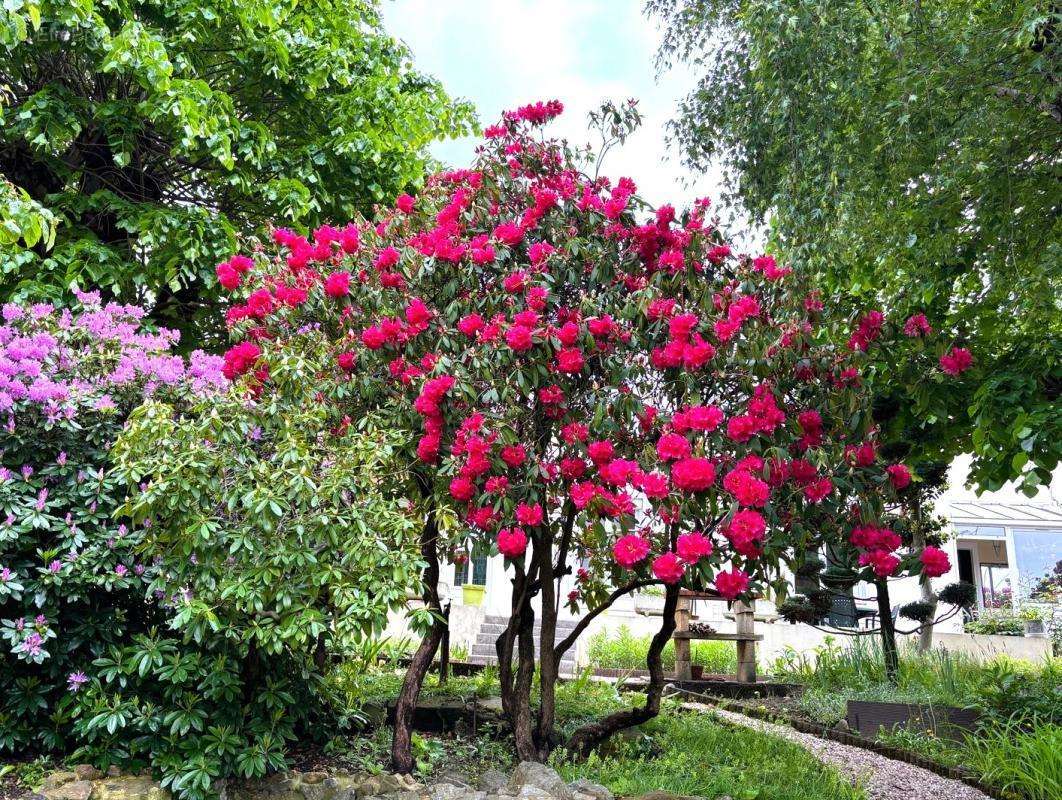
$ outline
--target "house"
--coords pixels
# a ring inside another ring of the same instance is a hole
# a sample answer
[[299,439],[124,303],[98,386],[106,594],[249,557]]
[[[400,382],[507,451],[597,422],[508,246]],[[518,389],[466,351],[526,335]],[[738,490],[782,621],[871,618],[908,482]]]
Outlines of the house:
[[[1055,494],[1062,495],[1062,468],[1050,485],[1031,500],[1010,488],[978,496],[963,487],[970,459],[959,458],[949,471],[949,487],[936,502],[936,512],[949,521],[951,537],[943,547],[952,562],[952,572],[933,581],[935,589],[961,579],[977,586],[977,610],[1019,606],[1040,578],[1051,572],[1062,559],[1062,507]],[[509,615],[510,585],[503,558],[480,556],[458,565],[444,564],[441,575],[443,599],[451,604],[451,645],[466,650],[473,661],[490,664],[494,659],[494,643]],[[625,626],[637,636],[651,635],[659,626],[662,596],[650,591],[623,597],[590,625],[564,665],[569,672],[586,663],[588,643],[595,634]],[[964,615],[954,614],[936,626],[934,637],[939,646],[985,654],[1006,652],[1014,656],[1036,660],[1051,652],[1050,640],[1018,637],[972,636],[963,632]],[[759,600],[756,605],[757,633],[765,636],[759,651],[760,662],[768,662],[789,648],[807,652],[822,644],[830,632],[804,624],[792,625],[779,619],[770,600]],[[693,614],[722,633],[734,632],[734,616],[722,601],[694,601]],[[890,583],[890,598],[893,609],[920,598],[918,578],[902,578]],[[876,612],[873,584],[859,584],[853,590],[856,606]],[[563,636],[575,623],[566,610],[562,609],[558,636]],[[402,635],[404,624],[396,616],[388,632]],[[912,628],[915,624],[900,620],[899,628]],[[561,597],[575,585],[569,577],[570,586],[562,587]]]

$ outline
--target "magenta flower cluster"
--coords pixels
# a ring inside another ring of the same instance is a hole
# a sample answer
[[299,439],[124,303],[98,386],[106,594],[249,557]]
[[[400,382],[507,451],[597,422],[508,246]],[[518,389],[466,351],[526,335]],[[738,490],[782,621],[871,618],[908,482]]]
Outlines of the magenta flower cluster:
[[23,305],[9,302],[0,309],[0,414],[7,414],[9,430],[16,414],[28,410],[42,412],[47,419],[73,419],[81,409],[109,410],[115,406],[115,395],[129,389],[148,396],[160,387],[186,381],[195,392],[207,392],[224,387],[227,382],[222,373],[223,359],[196,350],[186,361],[169,350],[178,340],[179,333],[164,328],[152,333],[143,326],[144,308],[114,303],[103,304],[98,292],[78,293],[79,308],[59,310],[49,304]]

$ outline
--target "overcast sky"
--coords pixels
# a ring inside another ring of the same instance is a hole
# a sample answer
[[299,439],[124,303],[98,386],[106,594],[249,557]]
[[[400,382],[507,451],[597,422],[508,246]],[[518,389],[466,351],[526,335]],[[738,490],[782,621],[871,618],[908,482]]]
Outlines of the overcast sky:
[[[602,171],[607,175],[633,177],[644,197],[655,205],[668,201],[681,206],[702,195],[718,199],[717,175],[693,175],[682,167],[677,152],[666,144],[665,123],[673,116],[677,102],[694,84],[694,77],[682,67],[658,77],[653,61],[661,37],[656,21],[642,16],[642,0],[394,0],[383,5],[388,31],[408,43],[418,67],[442,80],[451,95],[472,100],[484,125],[498,120],[502,111],[534,101],[559,98],[567,110],[553,126],[556,133],[579,145],[588,142],[587,113],[606,99],[620,101],[636,97],[645,120],[643,127],[622,149],[611,152]],[[436,144],[434,154],[450,164],[463,165],[471,160],[476,142],[473,138]]]

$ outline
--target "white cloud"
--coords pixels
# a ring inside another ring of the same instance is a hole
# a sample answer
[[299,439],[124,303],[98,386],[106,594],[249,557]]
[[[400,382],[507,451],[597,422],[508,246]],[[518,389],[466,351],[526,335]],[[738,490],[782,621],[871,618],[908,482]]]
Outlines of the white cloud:
[[[605,173],[632,176],[649,202],[685,204],[702,195],[718,198],[719,175],[694,175],[680,165],[679,154],[666,144],[665,127],[679,100],[694,83],[693,75],[681,69],[657,79],[653,61],[659,38],[654,22],[643,17],[639,0],[398,0],[384,7],[387,28],[410,46],[417,66],[441,79],[451,94],[473,100],[484,123],[495,121],[503,110],[537,100],[557,98],[566,104],[565,114],[553,125],[553,132],[579,145],[588,141],[586,114],[606,99],[638,98],[645,125],[620,149],[613,151],[605,162]],[[437,156],[456,165],[469,162],[476,141],[463,140],[436,145]]]

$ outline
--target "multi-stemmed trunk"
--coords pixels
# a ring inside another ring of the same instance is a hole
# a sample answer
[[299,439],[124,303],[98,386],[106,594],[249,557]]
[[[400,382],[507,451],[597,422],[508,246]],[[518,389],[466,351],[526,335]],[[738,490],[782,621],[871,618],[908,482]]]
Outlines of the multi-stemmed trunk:
[[569,752],[578,757],[584,757],[614,734],[626,728],[642,724],[655,717],[659,713],[665,680],[662,661],[662,652],[675,630],[675,615],[680,591],[678,585],[668,585],[665,591],[665,600],[661,626],[652,639],[647,656],[647,666],[650,674],[644,706],[618,711],[585,725],[576,731],[566,744]]

